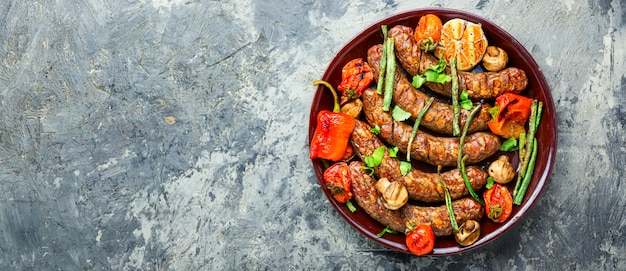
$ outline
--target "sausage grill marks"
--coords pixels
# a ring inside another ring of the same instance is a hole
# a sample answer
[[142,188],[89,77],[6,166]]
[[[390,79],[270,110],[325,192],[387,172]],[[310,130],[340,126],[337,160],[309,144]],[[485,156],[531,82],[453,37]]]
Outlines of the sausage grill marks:
[[[442,202],[444,199],[444,192],[436,173],[426,173],[414,168],[410,170],[407,174],[403,176],[400,170],[400,160],[389,156],[389,152],[386,148],[382,163],[374,168],[374,174],[380,178],[384,177],[392,181],[400,181],[406,186],[410,198],[416,200],[426,202]],[[379,138],[371,132],[371,126],[364,122],[357,119],[355,128],[351,136],[351,142],[355,152],[362,159],[366,156],[370,156],[378,148],[385,146]],[[442,172],[441,176],[445,182],[452,199],[457,199],[468,194],[461,172],[457,169]],[[487,173],[479,168],[474,166],[469,166],[466,170],[472,188],[476,191],[480,190],[486,183]]]
[[[385,208],[383,204],[384,200],[375,187],[375,179],[364,170],[364,164],[358,161],[354,161],[349,164],[351,179],[351,187],[354,198],[357,203],[367,214],[380,223],[398,232],[404,233],[407,225],[415,224],[413,225],[426,224],[431,225],[433,231],[436,236],[442,236],[451,235],[453,232],[450,219],[445,205],[434,207],[430,207],[416,206],[408,203],[399,209],[394,211]],[[480,204],[470,197],[466,197],[452,202],[453,209],[457,223],[461,224],[469,219],[479,221],[484,214],[484,209]]]
[[[414,88],[400,69],[396,69],[395,86],[393,93],[393,102],[405,111],[411,113],[411,119],[415,120],[421,110],[426,104],[430,97],[421,91]],[[427,128],[432,131],[447,135],[453,135],[453,127],[452,127],[454,115],[453,108],[450,104],[437,101],[434,101],[421,120],[420,125]],[[483,131],[488,129],[487,123],[491,117],[487,110],[490,106],[484,103],[481,110],[473,119],[468,129],[468,133],[479,131]],[[368,61],[374,73],[374,78],[377,78],[380,71],[380,62],[382,54],[382,45],[375,45],[368,49],[367,55]],[[462,128],[471,111],[461,109],[460,120],[459,122]]]
[[[498,96],[505,93],[520,93],[527,87],[528,81],[526,74],[523,70],[514,67],[510,67],[498,72],[482,72],[474,73],[470,72],[458,71],[459,90],[467,90],[470,99],[476,101],[484,99],[494,99]],[[421,75],[430,67],[430,65],[438,65],[438,59],[434,56],[419,49],[418,43],[414,39],[414,30],[410,27],[399,25],[390,29],[388,33],[389,37],[394,39],[395,43],[395,50],[398,61],[410,76]],[[442,84],[427,82],[424,85],[435,92],[451,98],[451,83]],[[446,73],[450,75],[450,69],[446,67]]]
[[[362,94],[361,98],[363,102],[363,111],[366,118],[370,125],[380,127],[380,132],[379,137],[388,143],[399,148],[401,151],[406,153],[413,127],[402,122],[398,122],[394,121],[390,113],[382,110],[383,97],[375,91],[377,89],[367,88]],[[425,162],[435,166],[439,165],[444,166],[456,166],[457,162],[459,143],[459,137],[437,137],[422,131],[418,130],[412,143],[411,150],[411,157],[417,160]],[[497,152],[500,147],[500,138],[492,133],[482,132],[477,132],[469,135],[465,138],[463,153],[469,155],[465,164],[475,164],[489,157]]]
[[404,233],[405,225],[400,210],[393,210],[387,209],[384,205],[384,200],[375,187],[376,180],[363,169],[364,163],[359,161],[354,161],[349,163],[351,183],[351,190],[355,201],[367,214],[377,221],[386,226],[388,226],[392,229],[399,232]]

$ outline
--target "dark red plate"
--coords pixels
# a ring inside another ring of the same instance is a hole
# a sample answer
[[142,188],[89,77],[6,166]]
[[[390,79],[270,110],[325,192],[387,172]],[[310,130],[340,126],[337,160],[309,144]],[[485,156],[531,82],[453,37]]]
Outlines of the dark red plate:
[[[430,255],[447,255],[456,254],[478,248],[492,241],[501,236],[519,222],[535,203],[547,184],[555,159],[557,144],[557,132],[556,115],[553,100],[547,83],[540,68],[527,50],[513,37],[500,27],[485,19],[463,11],[439,8],[424,8],[397,14],[382,20],[367,28],[346,44],[337,54],[331,62],[321,79],[336,87],[341,82],[341,69],[348,61],[360,57],[366,59],[367,49],[376,44],[382,44],[383,40],[381,25],[387,25],[389,30],[396,25],[406,25],[414,28],[421,16],[430,13],[438,15],[444,23],[452,18],[460,18],[473,22],[482,24],[485,33],[490,44],[503,48],[509,55],[509,65],[523,69],[527,74],[529,82],[527,88],[522,94],[542,101],[544,105],[541,122],[536,135],[539,145],[539,151],[532,179],[522,204],[514,207],[510,218],[505,223],[495,223],[484,217],[481,221],[481,238],[472,245],[465,247],[460,246],[452,237],[437,237],[434,249]],[[316,174],[324,193],[333,207],[347,222],[364,235],[383,246],[402,252],[409,253],[405,244],[405,234],[386,234],[381,238],[375,236],[385,228],[361,210],[354,213],[350,212],[344,204],[337,203],[325,188],[323,181],[323,174],[324,168],[320,159],[313,159],[312,163]],[[309,143],[314,132],[316,125],[316,117],[319,111],[326,109],[332,110],[332,96],[328,90],[318,87],[312,103],[309,124]],[[512,192],[515,180],[507,185]],[[514,167],[518,161],[513,158]],[[478,191],[481,196],[483,191]]]

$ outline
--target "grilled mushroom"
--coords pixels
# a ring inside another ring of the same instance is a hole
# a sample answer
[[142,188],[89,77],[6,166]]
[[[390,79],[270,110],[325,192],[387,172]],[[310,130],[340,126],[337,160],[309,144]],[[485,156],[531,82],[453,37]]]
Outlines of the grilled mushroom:
[[509,158],[505,155],[500,155],[498,159],[491,163],[488,169],[488,174],[493,178],[495,182],[501,184],[505,184],[509,182],[514,178],[515,174],[515,170],[512,165],[509,161]]
[[383,177],[378,180],[375,185],[378,191],[382,194],[385,201],[383,204],[385,207],[391,210],[396,210],[406,204],[408,200],[408,192],[406,188],[403,184],[396,181],[391,182],[386,178]]
[[358,118],[361,113],[363,106],[363,102],[359,99],[345,100],[342,96],[341,111],[341,112],[345,113],[355,118]]
[[474,220],[468,220],[459,227],[459,231],[455,233],[455,238],[458,243],[463,246],[468,246],[476,242],[480,236],[480,223]]
[[501,70],[505,68],[507,64],[508,60],[508,54],[501,48],[494,46],[488,46],[484,55],[482,61],[484,68],[489,71],[496,72]]

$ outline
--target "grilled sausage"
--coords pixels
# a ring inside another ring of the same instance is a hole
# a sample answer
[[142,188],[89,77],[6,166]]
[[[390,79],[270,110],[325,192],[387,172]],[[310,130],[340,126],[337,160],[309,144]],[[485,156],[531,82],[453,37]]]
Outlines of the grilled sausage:
[[400,210],[393,210],[387,209],[384,205],[384,200],[375,187],[375,179],[365,171],[363,162],[358,161],[354,161],[349,164],[351,183],[351,190],[355,201],[368,215],[380,223],[396,231],[404,233],[405,229],[405,225],[402,214]]
[[[527,87],[528,79],[524,71],[514,67],[510,67],[498,72],[480,72],[476,73],[460,71],[458,73],[459,90],[467,90],[470,99],[477,101],[483,99],[493,99],[504,93],[520,93]],[[395,51],[399,62],[412,77],[418,74],[423,75],[426,70],[432,65],[438,65],[439,60],[434,56],[419,49],[418,45],[414,38],[414,33],[412,28],[406,26],[398,25],[389,30],[388,36],[394,39],[395,43]],[[451,82],[444,84],[426,82],[425,85],[433,91],[448,97],[452,97],[451,88]],[[446,67],[446,73],[450,75],[450,69]]]
[[[374,167],[374,174],[380,178],[384,177],[392,181],[400,181],[406,186],[410,198],[416,200],[426,202],[440,202],[444,200],[444,192],[439,180],[437,173],[428,173],[412,168],[407,174],[403,176],[400,169],[400,161],[396,158],[391,157],[387,148],[385,148],[385,154],[380,165]],[[385,145],[381,142],[379,138],[371,132],[371,127],[365,122],[358,120],[351,136],[351,143],[356,154],[363,160],[365,156],[370,156],[377,149]],[[445,183],[452,199],[457,199],[469,193],[466,187],[461,172],[457,169],[447,171],[440,173]],[[486,184],[487,173],[477,167],[472,166],[465,168],[471,185],[474,190],[479,190]]]
[[[371,126],[378,126],[380,129],[379,137],[388,143],[399,148],[402,152],[406,152],[410,140],[413,127],[402,122],[398,122],[394,121],[390,113],[382,110],[383,98],[375,89],[370,88],[363,91],[361,98],[363,102],[363,111],[366,118]],[[411,148],[411,157],[418,160],[434,165],[449,166],[456,166],[457,162],[459,143],[459,137],[437,137],[417,129]],[[500,147],[500,138],[492,133],[481,132],[477,132],[466,136],[463,147],[463,153],[469,155],[465,163],[470,164],[477,163],[489,157],[497,152]]]
[[[396,69],[395,86],[393,93],[393,101],[401,108],[411,114],[411,119],[415,120],[421,110],[426,104],[430,98],[428,95],[414,88],[401,71],[400,69]],[[438,133],[449,135],[453,135],[453,123],[454,115],[452,106],[446,103],[434,101],[421,120],[420,125]],[[491,117],[487,110],[489,106],[483,103],[482,108],[474,118],[468,129],[468,133],[485,130],[488,129],[487,123]],[[374,75],[376,80],[380,71],[380,63],[382,52],[382,45],[375,45],[368,49],[367,58]],[[462,128],[470,112],[467,110],[461,109],[460,119],[459,122]]]
[[[450,219],[445,205],[434,207],[427,207],[417,206],[407,203],[398,210],[393,211],[383,207],[384,200],[375,187],[376,180],[364,170],[364,163],[356,161],[349,163],[351,180],[351,190],[358,205],[371,217],[380,223],[398,232],[404,233],[406,229],[406,225],[415,224],[430,224],[435,235],[440,236],[451,235],[453,232]],[[455,218],[459,225],[468,220],[472,219],[477,221],[481,219],[484,213],[483,207],[472,198],[463,198],[452,202],[453,210],[455,214]]]
[[[410,205],[405,205],[401,210],[403,215],[403,219],[406,225],[430,224],[434,232],[434,236],[444,236],[453,234],[453,230],[451,225],[451,221],[445,205],[434,207],[426,207]],[[460,225],[468,220],[473,220],[480,221],[484,213],[482,205],[474,199],[470,197],[466,197],[452,202],[453,211],[457,222]]]

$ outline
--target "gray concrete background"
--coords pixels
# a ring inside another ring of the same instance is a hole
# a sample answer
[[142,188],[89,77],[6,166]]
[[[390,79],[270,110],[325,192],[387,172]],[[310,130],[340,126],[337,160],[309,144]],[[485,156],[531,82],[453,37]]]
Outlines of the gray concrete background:
[[[626,47],[626,7],[622,0],[496,1],[392,1],[235,0],[231,1],[168,0],[86,1],[67,0],[0,1],[0,270],[488,270],[626,270],[626,183],[626,109],[625,51]],[[314,89],[310,83],[320,77],[335,53],[360,30],[385,17],[403,11],[432,5],[466,10],[495,22],[517,38],[533,54],[551,87],[557,112],[559,143],[555,167],[546,191],[525,219],[503,237],[475,251],[448,257],[417,257],[393,252],[363,237],[336,214],[323,195],[308,158],[307,120]]]

